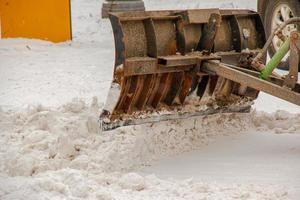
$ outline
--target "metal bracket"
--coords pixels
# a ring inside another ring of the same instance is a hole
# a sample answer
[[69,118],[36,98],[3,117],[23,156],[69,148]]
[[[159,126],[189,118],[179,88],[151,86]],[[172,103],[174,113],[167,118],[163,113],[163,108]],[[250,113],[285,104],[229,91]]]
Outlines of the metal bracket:
[[289,67],[289,73],[285,78],[284,85],[291,89],[295,88],[295,86],[298,80],[298,71],[299,61],[300,43],[300,33],[296,31],[295,31],[291,33],[290,38],[290,48]]
[[290,102],[300,106],[300,92],[298,89],[300,88],[300,84],[295,84],[295,88],[299,88],[295,91],[291,90],[288,88],[282,86],[284,85],[279,85],[277,81],[277,83],[270,80],[263,80],[258,77],[246,72],[247,71],[241,71],[236,68],[233,68],[226,65],[217,61],[207,61],[205,62],[204,62],[201,69],[205,72],[209,73],[213,72],[217,74],[217,75],[235,82],[247,85],[249,87],[262,91]]

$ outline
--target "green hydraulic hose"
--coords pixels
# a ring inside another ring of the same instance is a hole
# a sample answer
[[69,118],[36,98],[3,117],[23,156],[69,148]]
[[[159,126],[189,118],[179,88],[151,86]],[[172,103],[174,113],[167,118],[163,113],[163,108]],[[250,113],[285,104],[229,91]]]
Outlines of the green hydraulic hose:
[[275,68],[279,65],[281,61],[288,52],[290,48],[290,38],[287,38],[280,48],[271,59],[267,64],[263,70],[261,71],[260,76],[261,79],[266,79],[271,75]]

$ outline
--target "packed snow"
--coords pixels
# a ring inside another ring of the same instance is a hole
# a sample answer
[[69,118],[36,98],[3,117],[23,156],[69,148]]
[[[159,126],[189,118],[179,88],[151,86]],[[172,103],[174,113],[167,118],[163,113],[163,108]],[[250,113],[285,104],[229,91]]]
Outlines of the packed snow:
[[[113,131],[103,133],[99,129],[98,117],[104,105],[111,81],[114,61],[114,47],[112,30],[108,21],[100,18],[103,0],[72,0],[73,41],[56,44],[44,41],[18,38],[18,39],[0,39],[0,199],[193,199],[220,199],[271,200],[299,199],[300,192],[300,108],[294,105],[262,93],[256,102],[253,111],[249,114],[221,114],[176,121],[172,121],[121,128]],[[212,7],[256,9],[256,2],[243,0],[236,1],[226,0],[195,1],[191,0],[165,0],[163,4],[157,0],[145,0],[146,9],[207,8]]]

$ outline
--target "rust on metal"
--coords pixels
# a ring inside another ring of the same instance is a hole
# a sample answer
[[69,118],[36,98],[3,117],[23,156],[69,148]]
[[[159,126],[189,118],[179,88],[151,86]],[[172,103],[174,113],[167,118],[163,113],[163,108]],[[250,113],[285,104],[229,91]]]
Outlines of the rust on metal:
[[[109,17],[112,25],[115,41],[116,54],[115,59],[114,84],[120,85],[119,98],[113,112],[105,112],[105,117],[112,121],[132,116],[139,112],[152,112],[161,109],[180,109],[185,106],[189,105],[193,102],[199,105],[208,98],[214,98],[218,93],[225,97],[234,95],[241,99],[248,97],[257,98],[258,91],[244,86],[237,81],[232,80],[215,73],[208,73],[202,69],[205,64],[211,60],[218,61],[236,66],[245,70],[253,70],[247,59],[253,52],[261,48],[265,41],[264,30],[258,14],[248,10],[195,9],[191,10],[148,11],[121,13],[111,13]],[[247,27],[248,36],[244,38],[243,31]],[[244,53],[245,45],[250,52]]]
[[143,91],[145,80],[145,76],[147,75],[143,75],[141,76],[137,76],[137,80],[135,89],[132,96],[131,101],[129,101],[127,105],[127,109],[126,112],[131,113],[133,112],[138,101]]
[[289,68],[289,72],[287,76],[285,78],[284,85],[290,88],[295,88],[296,85],[298,80],[298,70],[300,58],[299,56],[300,48],[300,33],[298,32],[292,32],[291,35],[290,51]]
[[152,102],[151,105],[153,108],[157,108],[158,106],[166,96],[167,92],[168,92],[170,87],[171,87],[172,77],[173,79],[173,74],[171,73],[164,73],[161,78],[159,86],[155,96],[154,97]]
[[192,83],[193,76],[191,72],[185,72],[184,77],[184,79],[182,83],[181,89],[179,93],[179,99],[181,104],[183,104],[185,100],[189,93]]
[[212,13],[209,19],[208,23],[205,24],[202,33],[202,35],[199,42],[197,49],[199,51],[205,51],[205,53],[210,54],[212,51],[214,45],[214,41],[216,36],[216,34],[220,26],[221,22],[221,16],[220,14]]
[[146,76],[143,89],[138,100],[137,99],[136,107],[137,109],[142,110],[143,110],[150,96],[153,92],[153,87],[154,89],[157,79],[157,75],[148,74],[150,75],[146,75]]
[[173,105],[175,99],[178,95],[181,89],[183,81],[184,81],[184,73],[183,71],[181,72],[174,73],[171,85],[165,99],[164,98],[164,103],[165,103],[169,106]]
[[199,10],[189,10],[178,12],[182,17],[183,20],[185,24],[204,24],[208,22],[211,17],[212,14],[216,14],[220,15],[220,10],[218,9],[202,9],[199,13]]
[[124,63],[124,76],[142,75],[149,74],[154,74],[158,69],[157,63],[157,59],[149,57],[134,57],[132,58],[126,59]]
[[169,67],[184,66],[188,66],[197,64],[197,57],[193,56],[187,56],[189,55],[184,56],[178,55],[172,55],[170,56],[158,57],[158,64],[159,64],[165,67]]
[[283,87],[272,82],[267,81],[260,79],[257,75],[257,77],[250,75],[241,71],[227,66],[223,64],[218,61],[208,61],[203,64],[203,65],[202,69],[208,73],[211,73],[216,74],[225,78],[231,81],[246,85],[257,90],[263,91],[272,95],[280,98],[300,106],[300,95],[299,91],[293,91],[289,88]]

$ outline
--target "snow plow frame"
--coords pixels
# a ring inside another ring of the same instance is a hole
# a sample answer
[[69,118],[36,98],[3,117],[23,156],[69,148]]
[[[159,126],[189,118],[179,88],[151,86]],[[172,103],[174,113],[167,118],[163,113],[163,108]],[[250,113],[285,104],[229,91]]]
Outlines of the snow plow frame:
[[[110,130],[122,126],[154,122],[168,119],[185,118],[193,116],[212,114],[220,112],[249,112],[252,100],[256,99],[260,90],[282,98],[285,96],[279,94],[283,89],[290,98],[284,98],[291,101],[299,101],[299,94],[291,93],[282,88],[283,82],[280,77],[270,76],[267,81],[259,80],[259,73],[254,70],[251,62],[260,52],[266,41],[264,29],[259,14],[248,10],[197,9],[193,10],[152,11],[123,13],[110,13],[109,17],[112,25],[115,41],[115,61],[114,78],[107,102],[100,117],[101,124],[103,130]],[[187,97],[196,93],[198,102],[186,101]],[[197,107],[191,113],[183,108],[192,104]],[[203,97],[207,97],[217,102],[218,106],[214,107],[211,102]],[[160,115],[160,110],[169,110],[171,114]],[[277,85],[282,90],[278,91],[269,83]],[[232,101],[232,97],[237,98],[243,102]]]

